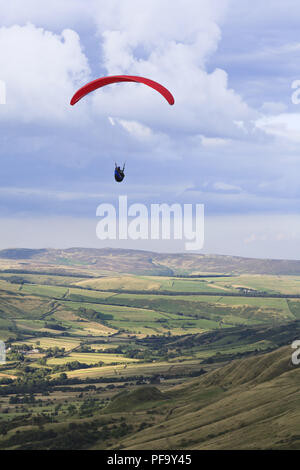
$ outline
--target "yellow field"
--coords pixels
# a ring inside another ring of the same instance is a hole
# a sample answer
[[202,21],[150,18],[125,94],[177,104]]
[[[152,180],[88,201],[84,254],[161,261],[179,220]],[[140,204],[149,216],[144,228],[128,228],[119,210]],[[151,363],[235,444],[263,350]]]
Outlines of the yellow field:
[[118,332],[112,327],[108,327],[103,325],[99,323],[88,321],[89,322],[85,322],[79,323],[80,327],[80,329],[75,329],[73,330],[73,334],[81,336],[83,335],[88,336],[108,336],[112,334]]
[[93,289],[106,290],[114,290],[112,289],[121,290],[158,290],[161,286],[161,282],[145,279],[138,277],[134,276],[124,275],[125,276],[112,277],[108,277],[90,280],[86,280],[75,283],[83,287],[88,287]]
[[80,341],[74,340],[76,339],[62,338],[64,339],[56,338],[51,338],[39,337],[41,338],[31,339],[24,341],[12,343],[17,345],[24,344],[32,345],[33,348],[38,346],[37,342],[41,348],[46,349],[58,347],[59,348],[63,348],[67,351],[72,349],[80,345]]
[[17,376],[13,375],[9,373],[2,373],[1,371],[0,376],[0,378],[4,378],[17,379]]
[[[78,361],[89,365],[99,363],[100,361],[106,364],[116,363],[123,364],[140,362],[136,359],[127,358],[121,355],[116,354],[94,353],[80,353],[74,352],[65,357],[59,358],[51,358],[47,360],[47,365],[61,365],[70,362],[74,361]],[[87,369],[83,370],[88,373]],[[79,370],[75,372],[79,372]]]
[[229,285],[235,288],[247,288],[254,289],[262,291],[270,291],[290,295],[294,294],[299,295],[300,293],[300,276],[292,276],[284,275],[286,276],[256,275],[241,275],[239,276],[235,276],[231,278],[223,278],[214,280],[213,282],[215,286],[224,286]]
[[[142,375],[150,375],[173,371],[185,373],[187,368],[192,370],[194,367],[199,368],[199,360],[184,361],[184,363],[178,362],[171,363],[171,362],[141,363],[136,360],[129,360],[132,363],[127,363],[126,369],[123,365],[95,367],[90,369],[82,369],[66,372],[69,378],[74,377],[88,377],[92,378],[97,377],[114,377],[117,375],[123,376]],[[126,357],[125,360],[128,360]]]

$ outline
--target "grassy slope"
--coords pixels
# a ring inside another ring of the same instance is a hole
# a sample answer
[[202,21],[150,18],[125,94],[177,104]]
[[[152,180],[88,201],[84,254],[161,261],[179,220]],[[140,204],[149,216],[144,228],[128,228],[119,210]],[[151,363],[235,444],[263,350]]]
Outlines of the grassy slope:
[[[300,301],[287,299],[228,297],[210,297],[188,296],[136,295],[123,293],[118,295],[90,291],[68,286],[78,282],[78,277],[65,278],[61,275],[56,286],[52,275],[51,285],[12,284],[2,279],[0,330],[11,336],[15,335],[16,326],[29,335],[27,340],[35,343],[38,338],[43,342],[53,341],[60,346],[71,341],[76,345],[91,334],[101,335],[108,334],[108,327],[86,319],[79,320],[78,308],[82,306],[114,316],[110,323],[116,327],[125,327],[132,332],[145,326],[144,334],[152,334],[145,321],[146,316],[151,326],[158,319],[168,319],[168,327],[174,332],[189,314],[197,314],[199,318],[186,318],[196,326],[182,333],[198,333],[203,328],[216,330],[203,334],[187,335],[182,338],[168,338],[167,349],[181,348],[184,353],[195,353],[187,362],[176,363],[181,358],[182,352],[171,362],[136,364],[123,357],[122,363],[132,362],[126,369],[122,366],[107,366],[91,369],[80,369],[67,373],[71,377],[117,376],[117,371],[128,377],[135,374],[149,375],[166,372],[199,369],[201,363],[200,359],[210,354],[257,349],[264,340],[267,346],[275,347],[291,343],[291,338],[299,339],[299,322],[292,321],[300,317]],[[156,410],[155,423],[143,430],[134,429],[133,433],[111,444],[128,448],[198,448],[300,448],[299,427],[300,423],[299,370],[289,366],[291,351],[290,346],[271,353],[233,362],[198,379],[187,379],[184,385],[173,387],[161,393],[153,387],[149,393],[140,388],[126,396],[127,408],[118,408],[118,400],[105,410],[105,416],[111,416],[118,421],[121,411],[136,427],[154,417],[148,411]],[[162,288],[171,287],[185,289],[185,283],[195,285],[204,281],[142,278],[126,275],[126,280],[130,279],[133,287],[143,289],[149,285],[162,283]],[[45,323],[60,321],[73,336],[69,338],[57,338],[59,331],[47,329]],[[235,284],[264,289],[263,279],[248,277]],[[91,355],[74,352],[66,358],[52,362],[63,362],[78,358],[82,362],[91,363]],[[293,281],[293,293],[297,292],[298,279],[285,279],[281,288],[289,292],[289,281]],[[60,256],[81,256],[80,261],[84,266],[83,253],[67,250]],[[221,288],[232,284],[232,278],[217,278]],[[39,330],[53,334],[51,338],[31,337]],[[114,275],[115,286],[127,287],[122,277]],[[242,321],[253,322],[254,326],[233,328],[234,324]],[[155,323],[156,333],[167,332],[163,324]],[[107,279],[83,280],[83,284],[96,281],[103,285]],[[218,323],[219,318],[224,318],[222,329]],[[116,362],[116,355],[110,354],[109,359]],[[74,417],[64,417],[67,425]],[[115,257],[106,253],[107,262]],[[170,386],[162,383],[163,391]],[[120,400],[123,407],[125,396]],[[280,321],[291,321],[285,325]],[[102,442],[99,446],[110,446]],[[54,428],[62,425],[53,423]],[[67,343],[66,349],[72,349]]]
[[[291,347],[285,347],[265,355],[232,362],[226,366],[168,391],[168,399],[163,405],[166,418],[163,422],[124,439],[121,443],[125,449],[243,449],[300,449],[300,401],[299,390],[300,368],[291,365]],[[161,405],[163,396],[157,402]],[[133,402],[132,396],[128,401]]]

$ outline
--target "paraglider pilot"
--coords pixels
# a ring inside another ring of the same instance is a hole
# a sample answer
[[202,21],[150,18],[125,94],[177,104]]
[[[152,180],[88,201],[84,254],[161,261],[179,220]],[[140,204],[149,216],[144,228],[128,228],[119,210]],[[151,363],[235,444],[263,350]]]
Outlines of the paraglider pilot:
[[116,181],[118,182],[122,182],[125,176],[124,169],[125,171],[125,162],[122,170],[115,162],[115,169],[114,176]]

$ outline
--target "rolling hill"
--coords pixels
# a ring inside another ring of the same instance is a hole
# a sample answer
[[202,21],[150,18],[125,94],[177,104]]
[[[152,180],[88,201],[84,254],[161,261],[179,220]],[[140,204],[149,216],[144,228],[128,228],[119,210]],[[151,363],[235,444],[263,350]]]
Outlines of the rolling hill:
[[[162,395],[156,396],[152,389],[149,399],[153,408],[153,399],[157,399],[157,406],[166,418],[159,423],[121,440],[122,449],[275,449],[300,449],[300,406],[299,391],[300,367],[291,365],[291,347],[284,347],[275,351],[255,357],[234,361],[225,366],[186,383],[175,387],[167,392],[168,398]],[[139,392],[133,391],[127,398],[127,402],[131,404],[132,410],[136,410],[135,395]]]
[[182,254],[165,254],[143,251],[105,248],[101,249],[87,248],[71,248],[66,250],[56,249],[6,249],[0,251],[0,267],[7,265],[29,270],[32,264],[42,269],[48,266],[64,269],[76,268],[77,270],[97,273],[102,272],[112,272],[157,275],[191,275],[200,273],[255,274],[300,275],[300,260],[272,260],[249,258],[234,256],[195,254],[188,253]]

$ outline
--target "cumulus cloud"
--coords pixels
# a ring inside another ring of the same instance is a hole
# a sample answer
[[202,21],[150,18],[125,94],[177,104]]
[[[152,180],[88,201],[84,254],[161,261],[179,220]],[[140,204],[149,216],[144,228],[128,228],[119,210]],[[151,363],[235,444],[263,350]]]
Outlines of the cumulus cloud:
[[26,123],[55,122],[64,118],[67,114],[66,109],[75,84],[80,83],[88,78],[90,71],[86,58],[81,49],[79,36],[75,31],[64,29],[60,36],[30,24],[23,26],[0,27],[0,62],[1,78],[6,84],[6,107],[2,108],[0,117],[2,121],[13,119],[15,123],[21,121]]
[[272,115],[282,113],[286,111],[288,107],[286,103],[278,102],[274,102],[270,101],[272,102],[264,102],[261,107],[260,110],[260,112],[264,115]]
[[226,139],[215,137],[210,137],[200,136],[202,145],[205,147],[222,147],[231,143],[231,141],[230,139]]
[[128,74],[149,76],[167,86],[175,96],[176,109],[169,109],[159,96],[154,95],[152,90],[139,86],[127,86],[125,94],[123,87],[115,88],[94,97],[98,109],[105,113],[110,109],[123,118],[136,119],[151,127],[157,126],[183,133],[192,134],[201,132],[236,136],[239,132],[233,121],[249,120],[256,115],[233,89],[229,89],[227,73],[218,68],[210,72],[206,71],[206,60],[217,48],[222,35],[219,25],[228,7],[228,1],[220,3],[215,1],[201,0],[177,0],[171,3],[165,1],[153,0],[145,4],[137,0],[129,0],[123,3],[113,0],[98,8],[95,17],[98,28],[98,33],[102,40],[102,63],[108,74]]
[[[177,0],[173,2],[156,0],[145,3],[135,0],[87,1],[83,4],[77,0],[62,2],[54,0],[46,11],[38,0],[30,0],[25,4],[19,0],[13,0],[3,6],[3,24],[9,25],[29,21],[47,25],[52,28],[56,17],[56,28],[62,23],[82,28],[86,21],[95,24],[98,32],[99,66],[109,74],[125,73],[150,76],[168,86],[176,97],[176,108],[171,109],[151,90],[146,87],[132,84],[117,86],[93,95],[87,100],[90,105],[86,112],[90,117],[114,115],[124,120],[139,122],[145,126],[173,134],[173,138],[184,135],[203,134],[203,145],[217,145],[229,138],[244,138],[252,120],[258,120],[258,115],[228,84],[228,75],[226,71],[218,67],[211,71],[207,71],[207,60],[218,48],[222,35],[220,26],[228,14],[231,3],[227,0],[221,3],[216,0]],[[16,100],[28,118],[46,119],[52,114],[58,118],[68,114],[67,103],[77,83],[84,83],[90,76],[90,68],[78,34],[69,28],[55,34],[44,28],[31,25],[21,26],[9,26],[1,29],[0,49],[8,52],[1,55],[0,66],[10,87],[11,105],[16,112]],[[80,102],[80,110],[86,105]],[[43,92],[48,89],[47,99]],[[208,140],[212,133],[215,139]]]
[[[244,133],[235,123],[248,121],[256,115],[233,89],[229,89],[227,73],[218,68],[210,72],[206,70],[206,58],[215,51],[221,38],[220,24],[228,7],[228,2],[202,0],[174,1],[170,9],[170,2],[154,0],[145,4],[136,0],[118,1],[101,1],[87,0],[84,6],[78,2],[54,2],[50,4],[48,22],[40,3],[30,0],[25,7],[19,0],[13,0],[14,10],[7,5],[3,10],[4,26],[0,30],[0,50],[5,52],[0,56],[0,69],[7,84],[8,104],[0,115],[1,121],[10,120],[17,122],[59,126],[62,121],[81,129],[90,134],[89,147],[96,141],[108,153],[117,153],[120,147],[134,148],[134,140],[147,140],[146,154],[163,155],[166,160],[181,158],[181,149],[189,143],[183,140],[197,134],[203,135],[202,145],[208,147],[221,145]],[[108,74],[124,73],[149,76],[161,82],[175,94],[176,106],[169,107],[159,94],[143,85],[131,84],[112,86],[95,93],[71,108],[68,103],[75,89],[92,77],[91,68],[79,34],[72,29],[63,29],[59,32],[52,32],[54,15],[58,18],[56,28],[65,17],[65,23],[80,27],[88,19],[96,25],[98,35],[94,39],[94,48],[99,48],[98,66]],[[114,116],[120,124],[113,132],[108,131],[105,122],[108,116]],[[38,24],[10,25],[14,19],[22,23],[29,20]],[[82,148],[82,136],[76,134],[74,138]],[[97,134],[99,127],[104,131]],[[109,143],[108,135],[113,136]]]
[[[293,114],[288,114],[291,106],[291,82],[300,78],[297,74],[299,48],[297,15],[293,11],[298,4],[294,1],[274,0],[258,4],[253,8],[244,0],[152,0],[148,3],[137,0],[53,0],[47,7],[39,0],[12,0],[1,5],[0,53],[0,79],[6,82],[8,104],[0,107],[1,132],[0,139],[2,202],[1,211],[7,213],[22,210],[36,214],[42,210],[51,213],[94,214],[95,195],[112,195],[126,187],[127,194],[137,201],[148,202],[160,197],[165,201],[204,202],[208,212],[221,214],[271,211],[295,211],[299,204],[299,116],[293,107]],[[131,83],[110,86],[91,94],[73,107],[68,104],[74,91],[88,80],[106,74],[131,74],[148,76],[168,87],[175,97],[175,106],[169,106],[157,92],[143,85]],[[112,186],[114,160],[127,162],[128,173],[122,187]]]
[[300,143],[300,135],[299,131],[300,125],[300,113],[282,113],[276,115],[264,116],[256,121],[256,126],[267,134],[281,138],[286,139],[292,142]]
[[[131,121],[120,119],[116,119],[117,122],[130,134],[134,136],[138,139],[143,141],[151,139],[153,137],[153,133],[150,128],[135,121]],[[110,118],[110,122],[114,124],[115,126],[115,120],[112,119],[114,118]]]

